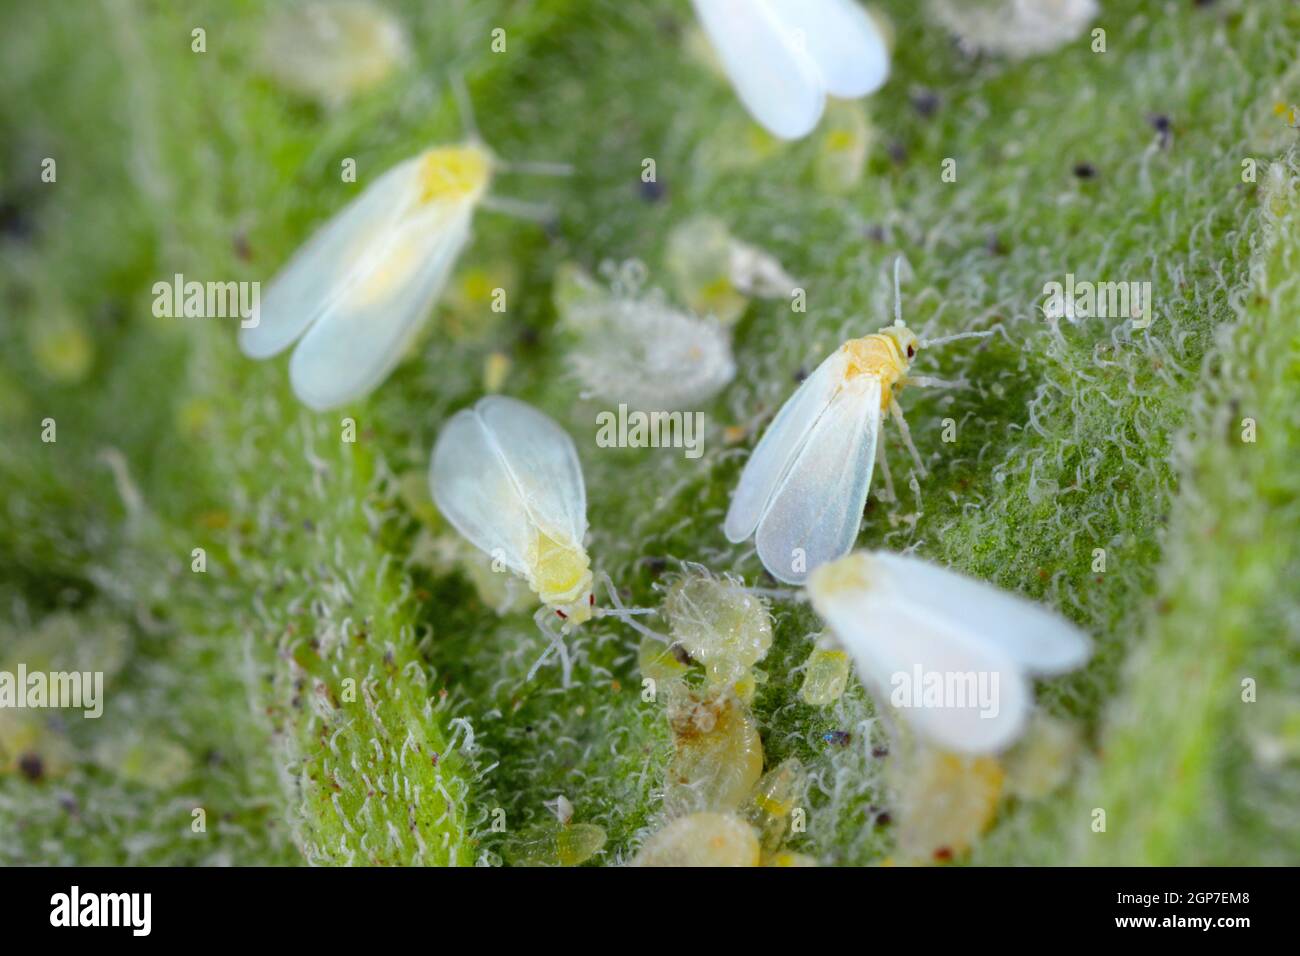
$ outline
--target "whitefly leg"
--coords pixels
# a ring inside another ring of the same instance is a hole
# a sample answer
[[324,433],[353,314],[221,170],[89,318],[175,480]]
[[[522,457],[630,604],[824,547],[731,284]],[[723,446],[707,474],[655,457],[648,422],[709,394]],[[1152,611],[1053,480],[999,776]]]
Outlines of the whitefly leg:
[[916,469],[923,479],[928,473],[910,434],[909,428],[901,408],[896,400],[891,399],[890,406],[890,412],[899,430],[904,443],[913,459]]
[[534,614],[534,620],[539,629],[549,642],[547,647],[530,668],[525,680],[531,681],[550,656],[553,651],[557,652],[560,658],[562,673],[562,686],[566,688],[570,687],[572,663],[561,631],[554,623],[554,610],[544,605]]
[[890,469],[887,458],[886,443],[881,435],[878,439],[876,445],[876,459],[882,473],[885,485],[883,492],[877,491],[877,497],[881,500],[894,503],[897,499]]
[[924,375],[918,376],[909,376],[904,379],[904,385],[913,385],[922,387],[945,388],[963,388],[968,384],[963,380],[950,380]]
[[654,609],[646,608],[628,608],[624,606],[612,581],[607,572],[601,571],[599,576],[609,595],[610,602],[614,607],[607,609],[598,609],[596,615],[602,617],[607,616],[614,617],[625,622],[635,630],[643,635],[666,644],[672,643],[668,637],[642,624],[635,619],[635,615],[645,615],[654,613]]

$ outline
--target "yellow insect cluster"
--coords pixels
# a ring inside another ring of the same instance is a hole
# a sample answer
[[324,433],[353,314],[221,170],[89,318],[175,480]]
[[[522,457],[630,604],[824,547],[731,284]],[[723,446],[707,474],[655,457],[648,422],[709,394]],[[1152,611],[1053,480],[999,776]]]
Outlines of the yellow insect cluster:
[[642,672],[664,704],[674,748],[664,780],[664,811],[670,822],[646,841],[633,863],[642,866],[717,866],[814,865],[812,859],[782,850],[783,843],[803,810],[797,806],[804,787],[804,770],[797,759],[789,759],[764,774],[764,755],[758,724],[749,706],[762,676],[756,668],[772,644],[772,621],[765,601],[732,578],[715,576],[697,566],[689,566],[668,588],[662,610],[671,627],[671,646],[647,638],[641,653]]

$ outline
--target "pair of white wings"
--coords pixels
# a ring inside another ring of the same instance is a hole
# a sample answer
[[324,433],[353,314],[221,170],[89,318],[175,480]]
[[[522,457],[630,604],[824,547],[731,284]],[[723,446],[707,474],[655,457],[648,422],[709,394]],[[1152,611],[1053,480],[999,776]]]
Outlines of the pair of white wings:
[[727,538],[735,544],[755,534],[759,558],[771,574],[785,583],[802,584],[811,569],[849,553],[856,540],[872,477],[881,418],[882,387],[878,378],[859,375],[845,382],[846,358],[838,348],[794,391],[765,432],[743,470],[723,527]]
[[551,419],[524,402],[501,396],[489,396],[450,417],[433,449],[430,475],[431,491],[438,509],[466,539],[519,574],[529,576],[539,529],[560,542],[582,546],[587,528],[585,486],[573,439]]
[[240,345],[245,354],[258,359],[274,356],[300,338],[289,364],[293,391],[303,403],[317,411],[335,407],[367,394],[387,377],[438,296],[469,238],[474,203],[462,200],[419,202],[419,157],[412,157],[388,171],[317,231],[273,280],[261,301],[258,325],[240,329]]
[[859,98],[879,88],[888,76],[889,52],[877,26],[855,0],[693,0],[698,16],[743,104],[755,119],[776,136],[789,139],[801,138],[815,127],[824,110],[827,94],[843,98]]
[[843,562],[857,562],[860,580],[847,587],[834,566],[814,575],[808,589],[813,605],[851,655],[864,681],[888,700],[895,674],[912,678],[918,665],[925,674],[997,675],[995,711],[983,717],[980,706],[910,707],[899,714],[916,732],[948,750],[964,753],[989,753],[1004,749],[1020,735],[1033,703],[1030,675],[1049,676],[1072,670],[1086,662],[1091,649],[1088,637],[1060,616],[1025,599],[918,558],[884,552],[856,553]]

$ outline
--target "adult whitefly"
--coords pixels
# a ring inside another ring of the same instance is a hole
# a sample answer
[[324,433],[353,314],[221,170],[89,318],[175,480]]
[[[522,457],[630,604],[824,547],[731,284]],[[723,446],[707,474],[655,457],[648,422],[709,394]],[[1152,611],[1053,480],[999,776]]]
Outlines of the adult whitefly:
[[863,681],[919,736],[946,750],[966,754],[988,754],[1006,749],[1021,735],[1033,705],[1031,677],[1058,675],[1084,665],[1092,650],[1088,636],[1059,615],[1020,596],[914,557],[880,551],[855,553],[816,569],[808,579],[811,603],[852,658]]
[[755,120],[777,137],[794,140],[808,134],[820,121],[828,96],[850,99],[867,95],[882,86],[889,73],[889,50],[878,24],[853,0],[692,0],[697,14],[740,100]]
[[[881,463],[887,485],[886,497],[892,497],[892,481],[880,441],[883,416],[891,414],[921,476],[927,473],[896,397],[906,385],[950,385],[937,379],[910,374],[913,361],[922,348],[962,338],[989,336],[991,331],[965,333],[924,341],[897,316],[893,325],[872,334],[847,341],[821,363],[787,399],[758,442],[742,470],[724,522],[727,540],[737,544],[753,536],[762,565],[781,582],[801,584],[813,568],[847,554],[855,544],[877,460]],[[897,290],[901,260],[895,261],[896,317],[899,313]]]
[[389,169],[318,230],[276,275],[262,298],[256,322],[240,328],[239,345],[245,354],[256,359],[270,358],[297,342],[290,364],[290,381],[299,400],[314,410],[326,410],[363,396],[387,378],[438,297],[469,238],[473,213],[486,194],[494,163],[489,151],[477,144],[432,148]]

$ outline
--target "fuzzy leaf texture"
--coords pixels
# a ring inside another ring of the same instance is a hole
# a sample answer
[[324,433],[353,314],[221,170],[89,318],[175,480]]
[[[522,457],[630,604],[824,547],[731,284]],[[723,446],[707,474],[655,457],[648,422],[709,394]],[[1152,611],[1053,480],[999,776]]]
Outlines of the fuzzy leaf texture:
[[[512,357],[501,390],[545,410],[574,437],[587,480],[591,555],[633,605],[658,606],[664,572],[687,560],[764,584],[753,549],[726,543],[721,520],[753,437],[807,371],[846,338],[871,333],[892,319],[892,261],[904,255],[903,315],[933,336],[1000,324],[1007,334],[923,352],[917,371],[965,384],[956,390],[909,390],[901,400],[930,476],[914,483],[898,443],[891,444],[898,502],[869,501],[858,546],[908,550],[1047,603],[1093,634],[1097,650],[1086,669],[1039,686],[1040,707],[1081,727],[1085,753],[1066,785],[1041,801],[1007,801],[968,859],[974,863],[1294,863],[1300,859],[1300,479],[1293,450],[1300,446],[1300,175],[1288,110],[1300,97],[1300,11],[1289,1],[1102,3],[1105,54],[1082,38],[1026,59],[963,52],[922,3],[881,2],[896,41],[890,82],[862,105],[870,134],[864,176],[846,192],[829,191],[820,172],[827,131],[785,146],[766,140],[691,46],[696,23],[689,4],[501,0],[386,3],[406,28],[410,55],[392,78],[343,105],[313,105],[282,90],[254,66],[274,3],[87,0],[60,5],[14,0],[0,17],[0,669],[34,646],[107,674],[104,717],[64,713],[20,730],[0,724],[0,863],[489,864],[513,861],[512,839],[547,826],[558,794],[608,837],[592,864],[624,863],[663,822],[663,778],[674,747],[662,706],[642,701],[636,635],[616,621],[594,621],[571,639],[577,685],[565,691],[553,666],[524,679],[545,645],[526,611],[497,615],[465,576],[428,554],[449,530],[412,499],[443,421],[484,394],[482,367],[494,350]],[[466,131],[446,79],[464,76],[483,137],[503,159],[573,163],[569,179],[501,175],[493,192],[555,207],[551,229],[479,210],[473,241],[411,354],[372,396],[332,413],[311,413],[292,397],[284,358],[253,363],[237,351],[234,320],[154,318],[150,288],[173,277],[264,282],[327,216],[388,165]],[[639,258],[671,296],[665,252],[672,227],[703,214],[776,257],[808,293],[807,312],[753,298],[732,330],[737,375],[705,411],[704,454],[596,447],[596,400],[573,378],[551,291],[557,268]],[[858,680],[829,708],[802,700],[800,672],[822,626],[805,603],[774,600],[774,634],[754,704],[768,769],[797,756],[808,772],[807,829],[788,845],[824,864],[876,864],[895,853],[886,765],[872,702]],[[1150,280],[1156,300],[1149,329],[1118,318],[1048,323],[1042,286],[1069,273],[1096,280]],[[454,293],[476,274],[508,289],[509,309],[485,329],[458,320]],[[657,188],[641,185],[643,159],[655,160]],[[5,740],[38,758],[6,763]],[[57,182],[40,181],[43,158],[57,159]],[[343,159],[356,160],[358,184],[340,181]],[[506,29],[507,51],[491,51],[493,28]],[[1094,807],[1108,812],[1104,834],[1090,827]],[[57,442],[41,441],[43,419],[57,422]]]

